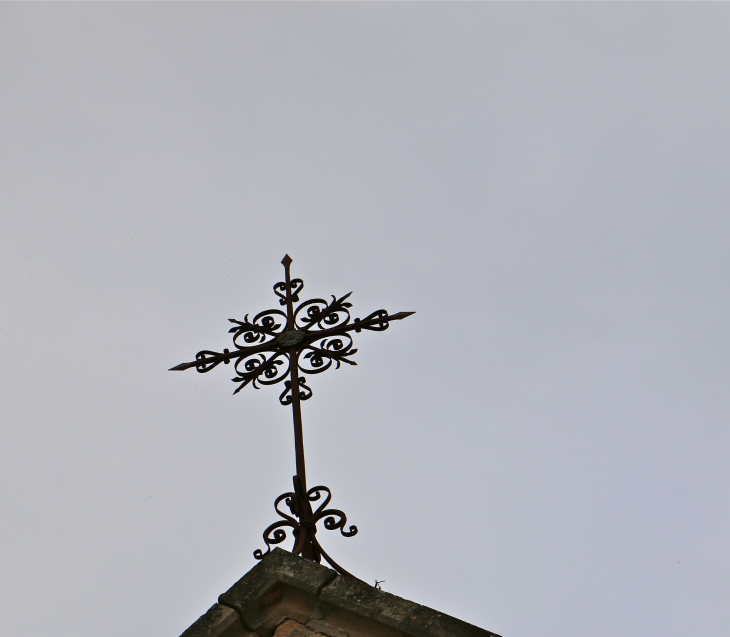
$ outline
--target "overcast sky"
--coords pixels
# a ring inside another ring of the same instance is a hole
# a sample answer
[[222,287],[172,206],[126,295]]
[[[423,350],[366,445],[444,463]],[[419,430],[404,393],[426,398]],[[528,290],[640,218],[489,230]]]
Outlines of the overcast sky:
[[349,540],[321,531],[323,545],[347,570],[390,591],[508,637],[669,637],[728,634],[730,627],[730,433],[730,252],[730,4],[30,4],[3,3],[0,7],[0,377],[0,634],[15,637],[176,637],[252,566],[276,496],[290,488],[294,465],[290,411],[278,404],[279,387],[237,394],[227,366],[204,375],[166,371],[201,350],[230,347],[228,319],[276,306],[272,285],[282,279],[281,257],[288,252],[308,297],[350,292],[356,317],[380,308],[418,312],[385,332],[357,334],[357,365],[312,378],[313,398],[303,405],[309,484],[326,483],[361,534]]

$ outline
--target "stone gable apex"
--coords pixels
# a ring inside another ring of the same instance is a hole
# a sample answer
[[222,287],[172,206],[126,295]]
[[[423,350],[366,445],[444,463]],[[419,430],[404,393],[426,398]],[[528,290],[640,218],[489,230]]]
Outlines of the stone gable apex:
[[365,584],[314,562],[277,548],[219,597],[219,601],[183,633],[182,637],[498,637],[493,633]]

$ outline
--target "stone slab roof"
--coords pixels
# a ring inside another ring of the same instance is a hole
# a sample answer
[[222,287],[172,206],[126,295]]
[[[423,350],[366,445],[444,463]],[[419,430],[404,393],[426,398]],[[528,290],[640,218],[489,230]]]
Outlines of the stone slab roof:
[[365,584],[352,578],[338,574],[333,570],[277,548],[219,597],[219,601],[183,633],[182,637],[498,637],[493,633]]

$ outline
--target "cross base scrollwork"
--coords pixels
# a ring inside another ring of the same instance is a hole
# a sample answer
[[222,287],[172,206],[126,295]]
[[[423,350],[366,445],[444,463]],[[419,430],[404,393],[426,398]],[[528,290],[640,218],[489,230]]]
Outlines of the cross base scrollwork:
[[[320,563],[323,558],[338,573],[357,579],[338,564],[326,553],[317,540],[317,524],[322,521],[326,530],[339,530],[343,537],[352,537],[358,533],[357,526],[351,525],[346,529],[347,519],[346,514],[339,509],[327,508],[331,500],[331,490],[325,486],[314,487],[306,491],[297,475],[293,479],[294,491],[285,493],[276,498],[274,506],[277,513],[282,519],[268,526],[262,536],[268,549],[264,552],[260,549],[255,550],[253,554],[256,559],[260,560],[270,553],[273,545],[279,544],[286,540],[287,534],[286,528],[290,527],[294,540],[292,553]],[[283,502],[288,508],[291,515],[280,509],[279,505]],[[323,499],[322,503],[313,511],[312,503]]]

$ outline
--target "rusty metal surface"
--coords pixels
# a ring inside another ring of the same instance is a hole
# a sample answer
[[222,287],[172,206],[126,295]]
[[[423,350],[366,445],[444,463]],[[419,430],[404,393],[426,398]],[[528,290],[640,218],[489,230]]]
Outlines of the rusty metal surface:
[[[357,527],[352,525],[346,529],[347,516],[339,509],[328,508],[331,497],[330,489],[321,485],[307,490],[301,409],[301,402],[311,399],[313,392],[306,382],[306,376],[321,373],[333,367],[338,368],[343,364],[357,365],[351,358],[356,353],[352,333],[387,330],[392,321],[402,320],[415,312],[390,313],[379,309],[363,318],[351,318],[349,297],[351,293],[328,300],[317,298],[299,301],[305,283],[300,279],[292,279],[290,274],[291,258],[286,254],[283,260],[285,279],[272,287],[282,308],[262,311],[250,319],[247,314],[242,321],[230,319],[234,349],[220,351],[200,350],[194,360],[174,366],[170,371],[179,371],[194,368],[200,373],[207,373],[222,363],[227,365],[232,362],[236,374],[232,381],[237,383],[234,395],[250,384],[253,388],[285,383],[278,402],[292,408],[296,465],[293,491],[282,494],[275,501],[275,510],[282,519],[270,525],[262,534],[268,550],[257,549],[253,555],[258,560],[271,552],[271,547],[285,541],[287,527],[291,530],[294,540],[293,553],[318,562],[323,558],[338,572],[353,577],[333,560],[322,548],[316,537],[318,523],[322,520],[325,530],[339,530],[344,537],[351,537],[357,533]],[[290,515],[279,508],[282,501],[288,507]],[[312,503],[318,504],[314,510]]]

